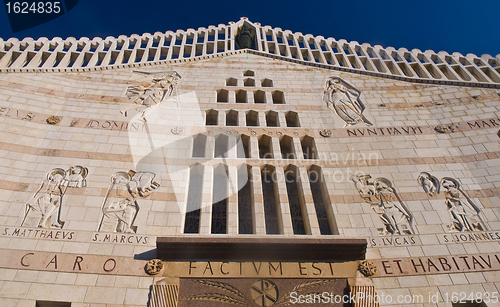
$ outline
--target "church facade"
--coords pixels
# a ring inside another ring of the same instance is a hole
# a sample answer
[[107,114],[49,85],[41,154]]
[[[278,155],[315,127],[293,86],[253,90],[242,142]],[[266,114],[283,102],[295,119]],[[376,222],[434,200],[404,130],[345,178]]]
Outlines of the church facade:
[[389,48],[303,34],[261,25],[244,18],[228,24],[173,32],[90,39],[0,40],[0,301],[2,306],[58,307],[143,306],[418,306],[500,306],[500,57]]

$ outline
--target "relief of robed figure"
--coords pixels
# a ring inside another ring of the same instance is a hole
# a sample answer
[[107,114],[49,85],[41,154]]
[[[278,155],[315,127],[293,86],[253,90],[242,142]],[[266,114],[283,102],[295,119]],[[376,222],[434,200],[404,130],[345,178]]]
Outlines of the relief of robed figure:
[[154,181],[156,174],[148,172],[136,172],[132,170],[128,172],[117,172],[111,178],[107,193],[102,205],[102,214],[99,226],[98,231],[109,232],[134,233],[138,230],[134,223],[140,208],[137,200],[148,196],[161,185]]
[[327,107],[337,114],[345,123],[344,128],[362,122],[369,126],[373,125],[363,114],[365,107],[360,98],[361,92],[357,89],[340,78],[338,77],[329,77],[326,81],[323,98],[327,105]]
[[61,229],[65,223],[61,219],[61,210],[63,202],[63,197],[68,188],[80,188],[86,186],[86,177],[88,173],[88,169],[81,166],[73,166],[66,170],[59,168],[55,168],[48,172],[45,179],[34,194],[28,201],[26,205],[24,216],[21,226],[28,227],[54,228]]
[[384,235],[403,235],[414,234],[415,232],[413,228],[413,216],[401,199],[391,181],[385,178],[377,178],[370,182],[371,176],[369,175],[358,175],[351,178],[363,199],[370,204],[372,208],[379,216],[384,225],[384,228],[378,228],[379,234]]
[[481,211],[461,187],[460,183],[457,179],[449,177],[443,177],[440,181],[434,176],[423,171],[418,178],[419,182],[424,190],[430,197],[438,195],[442,190],[446,198],[445,202],[450,220],[446,226],[450,232],[481,231],[487,230],[481,216]]

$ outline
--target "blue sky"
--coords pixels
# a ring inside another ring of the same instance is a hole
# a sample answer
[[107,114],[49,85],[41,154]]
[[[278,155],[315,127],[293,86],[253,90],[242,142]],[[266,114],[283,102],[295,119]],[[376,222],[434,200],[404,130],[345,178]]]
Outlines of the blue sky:
[[319,35],[363,43],[378,44],[387,47],[427,50],[482,54],[488,53],[494,56],[500,53],[500,0],[455,1],[435,0],[406,1],[402,0],[369,1],[365,0],[353,1],[321,1],[317,0],[301,1],[292,0],[286,1],[228,1],[224,0],[208,1],[135,1],[129,0],[113,1],[81,0],[74,9],[62,16],[45,24],[26,30],[13,33],[9,24],[5,7],[0,7],[0,37],[5,40],[11,37],[41,37],[101,37],[160,32],[172,30],[203,27],[237,21],[242,16],[248,17],[251,21],[307,34]]

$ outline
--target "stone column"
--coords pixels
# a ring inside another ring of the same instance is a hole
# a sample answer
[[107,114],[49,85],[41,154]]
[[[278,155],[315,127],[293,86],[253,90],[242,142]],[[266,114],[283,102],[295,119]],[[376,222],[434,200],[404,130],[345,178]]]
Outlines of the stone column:
[[262,185],[261,178],[261,172],[260,167],[254,166],[251,169],[251,174],[253,197],[254,224],[254,230],[255,234],[260,235],[265,235],[266,233],[265,217],[264,212],[264,206]]
[[292,139],[293,151],[295,155],[295,158],[299,160],[303,160],[304,159],[304,155],[302,149],[301,142],[300,138],[293,137],[295,138]]
[[293,229],[290,211],[290,207],[288,197],[283,167],[275,167],[276,176],[272,179],[276,179],[276,183],[277,191],[276,200],[278,204],[278,218],[280,222],[281,229],[281,233],[285,235],[293,235]]
[[303,217],[306,230],[306,233],[315,236],[320,236],[321,234],[318,221],[313,197],[309,182],[309,178],[305,167],[296,167],[297,174],[296,175],[298,185],[301,189],[300,193],[301,192],[303,196],[302,204],[303,206]]
[[202,192],[202,197],[200,217],[200,229],[199,233],[203,235],[207,235],[211,233],[211,226],[212,206],[213,184],[213,175],[214,171],[212,166],[205,166],[204,169],[203,183]]
[[249,141],[250,145],[250,158],[253,159],[259,159],[259,149],[258,138],[253,136],[251,136]]
[[286,120],[285,113],[284,114],[281,110],[281,112],[278,112],[278,116],[279,124],[278,126],[282,128],[286,128],[287,126]]
[[[236,166],[228,166],[228,190],[227,213],[227,233],[233,235],[238,234],[238,177],[238,170]],[[234,137],[231,137],[230,140],[233,139],[234,141]]]
[[279,138],[275,137],[272,137],[271,140],[271,148],[270,148],[273,155],[273,159],[282,159],[282,156],[281,151]]

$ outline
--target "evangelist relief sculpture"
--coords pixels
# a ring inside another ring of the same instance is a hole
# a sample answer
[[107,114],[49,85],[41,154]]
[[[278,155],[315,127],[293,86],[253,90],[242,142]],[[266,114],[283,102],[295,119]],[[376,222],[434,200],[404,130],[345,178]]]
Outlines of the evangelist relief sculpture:
[[329,77],[326,82],[323,99],[326,103],[328,108],[329,108],[339,116],[345,123],[344,127],[355,125],[360,122],[364,122],[367,126],[372,126],[372,123],[362,114],[365,109],[365,107],[360,99],[361,92],[340,78],[338,77]]
[[145,117],[147,109],[162,102],[166,98],[174,95],[177,89],[177,85],[181,77],[176,71],[154,72],[144,72],[134,71],[137,73],[147,75],[152,75],[152,82],[148,87],[140,86],[131,86],[127,87],[126,96],[136,104],[128,107],[120,112],[126,117],[127,117],[129,110],[135,110],[140,112],[142,121],[146,121]]
[[378,228],[379,234],[384,235],[401,235],[414,234],[413,223],[413,216],[402,201],[391,181],[385,178],[377,178],[370,182],[371,176],[369,175],[358,175],[351,178],[363,199],[370,204],[372,208],[380,217],[384,225],[384,228]]
[[148,172],[136,172],[132,170],[128,172],[117,172],[111,178],[107,193],[102,205],[102,216],[99,225],[98,231],[109,232],[136,233],[137,228],[134,224],[136,218],[139,210],[138,199],[144,198],[148,196],[155,190],[159,188],[160,184],[154,181],[156,174]]
[[476,206],[470,197],[462,190],[460,182],[456,179],[449,177],[443,177],[440,181],[434,176],[426,172],[422,172],[418,178],[419,183],[427,194],[431,197],[439,194],[442,186],[443,192],[446,198],[445,203],[451,220],[447,226],[448,230],[452,232],[477,231],[482,231],[486,230],[485,225],[480,215],[481,213],[480,209]]
[[88,169],[81,166],[72,166],[66,170],[59,168],[52,169],[46,176],[46,178],[34,194],[26,204],[24,216],[21,226],[28,227],[55,228],[61,229],[65,223],[61,219],[61,212],[63,197],[68,188],[80,188],[86,186],[86,177],[88,173]]

